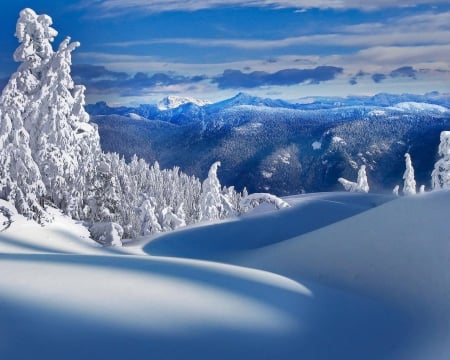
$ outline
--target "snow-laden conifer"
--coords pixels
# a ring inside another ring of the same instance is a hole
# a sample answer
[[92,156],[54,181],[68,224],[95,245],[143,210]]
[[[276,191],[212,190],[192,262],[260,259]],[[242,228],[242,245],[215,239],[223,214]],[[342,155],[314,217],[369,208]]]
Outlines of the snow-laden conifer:
[[202,182],[202,189],[199,201],[199,220],[215,220],[234,215],[237,213],[237,209],[232,203],[238,204],[241,196],[235,192],[234,188],[228,188],[221,189],[221,185],[217,175],[218,168],[221,164],[219,160],[211,165],[207,178]]
[[398,196],[399,196],[399,189],[400,189],[399,185],[396,185],[393,189],[392,191],[393,195]]
[[443,131],[440,135],[440,143],[438,152],[441,157],[435,164],[434,169],[432,173],[432,187],[434,190],[445,189],[450,189],[450,131]]
[[245,213],[263,203],[271,204],[278,209],[288,208],[291,206],[282,199],[274,195],[267,193],[253,193],[248,195],[240,201],[240,205],[241,213]]
[[344,178],[339,178],[338,181],[342,184],[346,191],[353,192],[359,192],[368,193],[370,189],[369,186],[366,172],[365,168],[366,169],[365,165],[361,165],[361,166],[358,172],[357,182],[352,182]]
[[403,190],[403,194],[406,195],[412,195],[416,194],[416,183],[414,175],[414,169],[412,163],[411,158],[409,153],[406,153],[405,156],[406,169],[403,175],[404,183]]
[[17,72],[13,74],[4,89],[0,98],[0,197],[13,202],[20,213],[39,221],[43,221],[46,216],[43,206],[43,201],[46,191],[39,168],[34,159],[30,144],[35,134],[30,134],[24,122],[28,117],[33,99],[33,95],[39,88],[39,75],[51,56],[52,52],[50,43],[57,32],[51,28],[51,19],[46,16],[39,16],[29,8],[20,12],[20,17],[17,23],[16,34],[20,44],[14,55],[14,60],[22,62]]
[[[44,197],[67,213],[78,218],[83,218],[83,211],[88,195],[86,191],[87,184],[92,183],[95,171],[93,162],[100,151],[99,139],[97,129],[88,123],[89,118],[84,109],[84,87],[75,86],[70,75],[71,53],[80,43],[71,43],[69,38],[63,41],[55,53],[51,44],[58,32],[51,27],[52,19],[46,15],[37,15],[32,9],[23,9],[20,14],[16,28],[16,35],[20,44],[14,55],[14,59],[22,63],[5,88],[0,101],[0,109],[2,128],[0,139],[2,150],[4,179],[3,183],[9,183],[11,188],[18,187],[13,192],[4,187],[1,196],[5,198],[25,198],[28,206],[24,205],[22,199],[18,210],[29,215],[29,211],[36,211],[32,218],[41,217]],[[18,171],[14,170],[20,157],[22,172],[20,179],[10,179]],[[17,137],[11,133],[20,134],[20,145]]]

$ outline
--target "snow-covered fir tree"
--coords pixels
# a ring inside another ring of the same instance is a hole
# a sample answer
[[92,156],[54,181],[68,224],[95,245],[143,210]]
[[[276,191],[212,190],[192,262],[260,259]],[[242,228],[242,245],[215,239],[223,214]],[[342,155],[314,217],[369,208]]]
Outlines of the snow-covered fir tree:
[[445,189],[450,189],[450,131],[443,131],[440,135],[440,143],[438,152],[441,157],[435,164],[434,169],[432,173],[432,187],[434,190]]
[[277,196],[267,193],[253,193],[242,198],[240,202],[240,209],[241,213],[245,213],[259,205],[263,203],[271,204],[278,209],[288,208],[291,206],[286,202]]
[[366,166],[362,164],[358,172],[357,182],[356,183],[348,180],[342,177],[338,179],[338,182],[342,184],[346,191],[353,192],[359,192],[368,193],[370,189],[369,186],[366,171]]
[[[89,118],[84,109],[84,87],[75,86],[70,76],[71,52],[80,44],[72,43],[67,39],[62,42],[57,52],[54,52],[51,44],[58,33],[51,27],[52,21],[48,15],[37,15],[32,9],[23,9],[17,23],[15,34],[20,44],[14,55],[14,59],[21,63],[18,70],[11,78],[4,90],[0,102],[1,123],[5,133],[9,129],[22,134],[20,146],[10,139],[2,148],[3,158],[7,159],[8,144],[13,147],[16,154],[12,159],[29,158],[20,162],[23,169],[25,163],[29,171],[23,170],[20,179],[13,179],[18,190],[13,192],[5,188],[1,196],[7,198],[25,195],[27,199],[26,203],[35,202],[31,207],[17,206],[20,213],[29,214],[31,208],[34,213],[33,218],[41,217],[44,197],[67,213],[78,218],[82,218],[82,208],[87,196],[85,191],[88,177],[93,178],[93,160],[100,150],[98,133],[95,128],[88,123]],[[10,161],[1,168],[10,176],[15,173],[13,167],[20,163]],[[30,191],[28,176],[39,180],[39,185],[32,185],[36,192]],[[8,126],[12,115],[15,119],[13,129]]]
[[412,163],[411,158],[409,153],[405,153],[405,160],[406,168],[404,173],[403,176],[404,181],[403,192],[404,195],[412,195],[416,194],[416,183],[414,173],[414,169]]
[[396,185],[393,189],[392,191],[393,195],[398,196],[399,196],[399,189],[400,189],[399,185]]
[[221,164],[219,160],[211,165],[207,178],[202,182],[202,189],[199,202],[200,202],[199,216],[199,220],[215,220],[225,218],[225,217],[235,215],[238,209],[232,203],[238,203],[239,194],[234,191],[234,188],[228,188],[221,189],[221,185],[217,175],[218,168]]
[[0,101],[0,197],[13,202],[19,212],[28,217],[42,222],[46,216],[43,207],[43,198],[47,192],[37,164],[34,159],[30,145],[33,141],[35,134],[30,134],[25,122],[29,115],[30,108],[33,103],[33,95],[40,89],[39,76],[52,55],[51,42],[56,34],[55,30],[50,27],[52,21],[48,16],[42,15],[38,16],[31,9],[24,9],[20,14],[15,34],[21,44],[14,54],[14,59],[22,63],[17,71],[12,76],[3,90]]

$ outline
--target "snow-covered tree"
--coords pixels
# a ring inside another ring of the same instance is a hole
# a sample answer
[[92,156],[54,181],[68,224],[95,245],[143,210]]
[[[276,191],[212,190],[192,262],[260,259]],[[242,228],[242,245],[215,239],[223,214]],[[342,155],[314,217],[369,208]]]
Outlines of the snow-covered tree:
[[50,60],[53,54],[53,49],[51,43],[58,34],[56,30],[51,27],[52,23],[52,18],[45,14],[37,15],[32,9],[26,8],[21,11],[16,26],[16,30],[15,34],[20,44],[14,54],[14,60],[18,62],[22,62],[22,66],[18,70],[31,73],[38,79],[42,71]]
[[217,175],[218,168],[221,164],[219,160],[211,165],[207,178],[203,182],[199,202],[199,220],[216,220],[235,215],[237,213],[237,209],[234,204],[239,204],[240,195],[232,188],[225,188],[221,191],[221,185]]
[[[71,52],[80,44],[72,43],[67,39],[62,42],[57,52],[54,52],[51,44],[58,33],[51,27],[52,19],[46,15],[37,15],[32,9],[23,9],[16,26],[16,35],[20,44],[14,55],[15,60],[22,63],[5,88],[0,101],[0,109],[2,128],[0,140],[2,146],[3,170],[5,174],[2,183],[19,186],[14,193],[3,186],[2,198],[25,198],[28,206],[22,204],[18,210],[34,218],[42,216],[44,197],[67,213],[81,219],[86,194],[87,176],[92,180],[93,174],[93,161],[100,151],[99,139],[97,129],[87,123],[89,118],[84,109],[84,87],[75,86],[70,76]],[[19,158],[22,158],[20,179],[11,179]],[[35,210],[35,215],[29,215],[30,208]],[[10,162],[12,150],[15,160]],[[14,133],[20,134],[19,138]],[[16,142],[20,139],[20,145]]]
[[160,224],[156,215],[155,210],[156,205],[153,199],[150,198],[143,201],[143,202],[139,209],[140,211],[140,216],[141,226],[140,235],[144,235],[143,236],[161,232],[162,228]]
[[14,202],[18,211],[28,217],[41,221],[45,218],[45,212],[43,206],[43,198],[46,194],[45,186],[38,165],[33,157],[35,156],[30,146],[35,138],[35,134],[31,133],[26,121],[29,117],[30,110],[35,102],[34,94],[40,89],[40,77],[51,58],[53,54],[51,43],[57,33],[51,26],[51,18],[45,15],[37,15],[32,9],[25,9],[20,12],[20,16],[17,22],[15,35],[20,44],[14,55],[14,60],[22,63],[17,71],[11,77],[0,98],[0,197]]
[[84,87],[75,86],[70,74],[71,60],[71,52],[80,45],[76,42],[70,44],[70,38],[66,38],[52,56],[46,67],[41,73],[40,88],[34,95],[35,101],[30,114],[27,119],[28,128],[36,133],[34,137],[37,141],[30,144],[44,181],[50,201],[67,213],[71,213],[75,216],[79,216],[84,199],[85,192],[83,190],[89,183],[86,179],[93,167],[94,157],[98,156],[100,152],[99,139],[96,128],[88,124],[88,115],[83,111],[84,95]]
[[432,173],[432,187],[434,190],[445,189],[450,189],[450,131],[443,131],[440,135],[440,143],[438,152],[441,157],[435,164],[434,169]]
[[181,218],[176,214],[174,213],[172,208],[171,206],[167,206],[161,211],[162,225],[163,231],[169,231],[177,229],[177,228],[186,226],[185,220]]
[[416,183],[414,175],[414,167],[413,169],[411,158],[409,153],[405,153],[405,158],[406,168],[403,177],[404,181],[403,192],[404,195],[412,195],[416,194]]
[[399,189],[400,189],[399,185],[396,185],[393,190],[392,192],[395,196],[399,196]]
[[357,182],[355,183],[343,178],[339,178],[338,181],[339,182],[343,185],[346,191],[353,192],[359,192],[368,193],[370,188],[369,188],[365,165],[361,165],[361,166],[358,172]]
[[248,195],[240,201],[240,205],[241,213],[245,213],[263,203],[271,204],[278,209],[288,208],[291,206],[286,202],[277,196],[267,193],[253,193]]
[[200,213],[199,220],[216,220],[220,218],[224,209],[223,208],[221,197],[221,185],[217,176],[217,172],[218,168],[221,164],[219,160],[211,165],[210,169],[208,173],[208,177],[203,181],[202,186],[202,190],[200,198]]

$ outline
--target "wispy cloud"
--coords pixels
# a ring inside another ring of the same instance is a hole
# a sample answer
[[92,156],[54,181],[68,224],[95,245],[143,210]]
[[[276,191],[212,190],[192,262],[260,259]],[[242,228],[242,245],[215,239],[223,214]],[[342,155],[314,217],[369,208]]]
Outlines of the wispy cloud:
[[434,31],[430,32],[416,31],[411,31],[407,33],[402,32],[386,31],[377,34],[372,31],[362,34],[338,33],[281,38],[276,40],[258,39],[219,39],[197,38],[162,38],[134,41],[106,43],[105,46],[126,47],[145,45],[168,44],[186,45],[200,47],[226,47],[251,50],[258,50],[284,48],[300,45],[310,46],[319,44],[322,46],[330,45],[344,47],[361,47],[397,45],[436,44],[449,44],[450,31]]
[[317,46],[321,47],[322,55],[334,51],[341,52],[348,48],[365,49],[377,47],[386,47],[446,45],[450,45],[450,11],[441,13],[425,12],[425,13],[385,19],[385,22],[372,22],[352,25],[329,27],[326,33],[317,34],[312,33],[299,36],[281,37],[277,39],[257,38],[250,39],[234,38],[152,38],[134,41],[111,42],[103,44],[104,46],[129,48],[147,45],[180,45],[201,48],[232,48],[238,50],[254,51],[284,49],[292,48],[292,52],[301,46],[301,53],[317,51]]
[[329,8],[336,9],[360,9],[368,11],[382,8],[401,7],[412,7],[423,4],[431,5],[448,4],[448,0],[404,0],[394,5],[391,0],[374,0],[370,1],[350,0],[251,0],[244,2],[240,0],[156,0],[149,1],[147,0],[97,0],[89,2],[89,6],[94,5],[105,14],[112,16],[120,14],[124,12],[139,11],[144,11],[150,13],[157,13],[171,11],[194,11],[214,8],[235,6],[244,7],[267,7],[280,9],[283,8],[292,8],[303,12],[305,9],[318,8],[325,9]]

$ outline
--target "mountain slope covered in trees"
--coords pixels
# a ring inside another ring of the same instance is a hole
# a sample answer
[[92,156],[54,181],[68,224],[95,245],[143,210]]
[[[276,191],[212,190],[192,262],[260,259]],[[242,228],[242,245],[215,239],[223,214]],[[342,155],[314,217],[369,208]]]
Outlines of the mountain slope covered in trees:
[[[121,153],[128,159],[135,153],[151,162],[157,159],[163,167],[169,167],[177,164],[185,172],[200,177],[206,176],[211,163],[219,159],[222,163],[220,175],[226,185],[234,184],[239,190],[246,186],[252,192],[269,191],[279,195],[295,194],[301,192],[329,191],[339,189],[337,179],[341,177],[350,178],[361,165],[366,165],[371,188],[377,191],[391,191],[402,176],[404,155],[407,151],[414,160],[418,182],[430,188],[430,175],[436,158],[440,132],[450,127],[450,95],[435,93],[416,95],[409,94],[399,95],[380,94],[373,97],[314,98],[305,103],[293,104],[278,100],[257,98],[241,93],[235,97],[218,103],[201,106],[186,103],[176,108],[161,111],[154,105],[113,108],[104,103],[86,106],[94,122],[98,124],[103,148]],[[141,120],[136,120],[129,114],[140,114]]]

